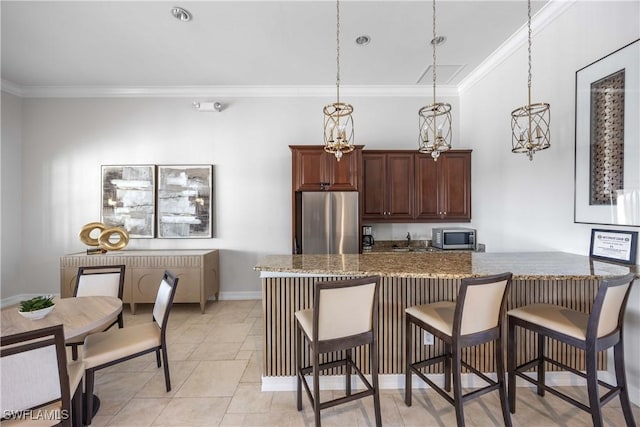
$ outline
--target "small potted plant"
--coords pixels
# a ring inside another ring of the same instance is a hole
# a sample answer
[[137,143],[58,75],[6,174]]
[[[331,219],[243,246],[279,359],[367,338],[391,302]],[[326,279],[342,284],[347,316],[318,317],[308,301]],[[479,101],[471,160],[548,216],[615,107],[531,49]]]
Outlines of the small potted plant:
[[40,296],[25,300],[20,302],[18,312],[25,317],[34,320],[43,318],[47,315],[54,309],[55,305],[53,301],[53,296]]

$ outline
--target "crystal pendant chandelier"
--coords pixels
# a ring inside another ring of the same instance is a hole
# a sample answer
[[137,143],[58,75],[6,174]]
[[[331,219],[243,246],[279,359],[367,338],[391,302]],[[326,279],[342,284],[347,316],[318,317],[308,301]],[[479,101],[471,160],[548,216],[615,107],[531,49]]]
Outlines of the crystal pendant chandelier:
[[511,114],[512,118],[511,122],[512,132],[512,153],[526,153],[531,161],[533,159],[533,154],[537,151],[543,150],[550,147],[550,104],[546,103],[531,104],[531,83],[532,79],[531,66],[531,1],[528,1],[528,104],[514,110]]
[[430,153],[436,162],[441,152],[451,149],[451,139],[452,135],[451,128],[451,105],[447,103],[441,103],[436,101],[436,45],[440,44],[444,41],[444,37],[436,37],[436,11],[435,0],[433,0],[433,38],[431,41],[433,48],[433,64],[432,68],[433,84],[433,103],[419,109],[419,146],[418,151],[422,153]]
[[354,150],[353,140],[354,138],[353,119],[352,115],[353,111],[352,105],[346,103],[340,102],[340,13],[339,0],[336,0],[336,6],[337,16],[336,35],[337,55],[336,59],[337,67],[336,83],[337,99],[335,103],[327,105],[323,108],[324,118],[324,150],[335,155],[338,162],[341,159],[343,154]]

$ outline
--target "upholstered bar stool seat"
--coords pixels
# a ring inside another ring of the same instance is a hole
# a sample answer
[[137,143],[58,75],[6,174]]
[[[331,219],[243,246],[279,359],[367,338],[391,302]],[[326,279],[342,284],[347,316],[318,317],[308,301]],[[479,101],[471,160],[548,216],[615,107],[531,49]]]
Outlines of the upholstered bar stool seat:
[[[502,340],[502,322],[506,308],[506,296],[510,286],[512,273],[505,273],[497,275],[463,279],[456,302],[442,301],[405,308],[406,345],[405,402],[407,406],[412,406],[412,375],[414,374],[428,384],[446,400],[455,407],[457,426],[464,427],[465,423],[463,405],[466,401],[494,390],[499,390],[504,422],[506,426],[512,426],[506,398],[505,373]],[[488,342],[494,342],[497,378],[495,381],[463,360],[462,348],[483,344]],[[413,342],[412,325],[430,333],[444,343],[444,353],[424,360],[412,361],[412,346]],[[463,394],[461,383],[461,371],[463,367],[475,374],[489,384],[485,387]],[[444,387],[439,386],[421,371],[425,367],[440,363],[444,363]],[[453,398],[450,394],[453,377]]]
[[[623,334],[623,318],[634,275],[630,274],[621,277],[602,280],[590,313],[586,314],[567,308],[550,304],[533,304],[508,311],[508,374],[509,404],[512,414],[516,409],[516,376],[536,385],[538,394],[542,397],[547,390],[558,397],[591,414],[594,427],[603,426],[602,406],[615,397],[619,396],[625,420],[628,427],[635,426],[629,400],[624,363]],[[585,404],[545,384],[545,363],[549,363],[586,379],[589,403]],[[552,339],[584,350],[586,373],[545,355],[545,338]],[[516,367],[516,326],[537,333],[537,357]],[[613,346],[616,384],[612,385],[598,379],[597,364],[597,354]],[[537,380],[524,373],[534,367],[537,371]],[[604,387],[607,391],[601,398],[598,387]]]

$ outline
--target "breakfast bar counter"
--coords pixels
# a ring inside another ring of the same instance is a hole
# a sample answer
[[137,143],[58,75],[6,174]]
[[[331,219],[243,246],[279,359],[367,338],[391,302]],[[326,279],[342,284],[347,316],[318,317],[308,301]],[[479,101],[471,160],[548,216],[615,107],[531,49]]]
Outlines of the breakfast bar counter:
[[[264,335],[263,389],[287,387],[294,377],[294,313],[299,310],[312,307],[314,283],[325,280],[335,280],[367,275],[381,275],[379,306],[379,346],[380,374],[392,377],[390,383],[399,384],[398,376],[404,373],[404,342],[406,334],[404,323],[405,307],[443,300],[455,301],[461,278],[495,274],[508,271],[513,272],[513,280],[507,302],[507,309],[538,302],[558,304],[582,312],[589,312],[600,280],[605,277],[624,275],[631,271],[637,273],[637,266],[628,266],[597,261],[584,256],[561,252],[489,253],[447,251],[443,252],[373,253],[346,255],[268,255],[259,260],[254,269],[260,273],[262,283]],[[483,372],[494,372],[493,347],[488,344],[468,349],[465,355],[467,362]],[[578,369],[584,369],[583,356],[571,347],[556,344],[547,346],[555,358]],[[523,332],[519,338],[518,364],[530,359],[536,348],[535,336]],[[437,339],[435,345],[424,345],[415,333],[415,354],[420,358],[442,352]],[[368,349],[357,349],[357,357],[368,372]],[[600,355],[600,369],[606,368],[606,353]],[[437,364],[429,373],[439,373]],[[283,385],[281,379],[290,381]]]

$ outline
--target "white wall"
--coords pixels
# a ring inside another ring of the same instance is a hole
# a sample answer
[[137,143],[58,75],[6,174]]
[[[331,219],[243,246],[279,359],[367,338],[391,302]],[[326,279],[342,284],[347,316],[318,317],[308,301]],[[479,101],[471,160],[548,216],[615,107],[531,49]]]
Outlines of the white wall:
[[1,285],[0,290],[1,297],[15,295],[23,292],[20,274],[20,258],[22,247],[22,222],[21,218],[22,208],[21,166],[22,162],[21,147],[21,138],[22,124],[21,117],[22,100],[12,95],[2,92],[0,101],[1,109],[0,179],[0,270],[1,274],[0,281]]
[[[472,148],[473,226],[479,229],[479,240],[485,243],[489,251],[537,251],[556,250],[588,255],[591,229],[599,226],[573,223],[574,177],[575,71],[640,37],[640,2],[576,2],[541,32],[533,35],[533,63],[532,102],[548,102],[551,106],[551,148],[534,155],[532,163],[525,155],[511,154],[510,111],[527,103],[527,46],[520,49],[477,84],[460,95],[461,117],[460,130],[462,140]],[[633,400],[637,405],[640,401],[640,366],[637,362],[640,346],[637,337],[640,330],[640,283],[636,283],[630,298],[625,324],[627,372]],[[608,227],[607,228],[637,230],[637,227]],[[640,252],[636,263],[640,265]]]
[[[262,254],[290,253],[291,157],[288,144],[322,144],[322,106],[333,100],[320,98],[253,98],[221,99],[226,108],[220,113],[201,113],[194,110],[188,98],[129,98],[23,99],[23,186],[23,240],[22,264],[25,268],[20,293],[58,292],[59,256],[86,249],[76,236],[85,223],[99,220],[101,197],[100,165],[112,164],[214,164],[214,239],[132,239],[127,249],[202,248],[221,248],[221,294],[226,298],[259,295],[260,283],[253,267]],[[356,142],[369,148],[412,149],[417,147],[418,107],[432,100],[417,98],[347,98],[354,106]],[[457,99],[444,99],[459,111]]]

